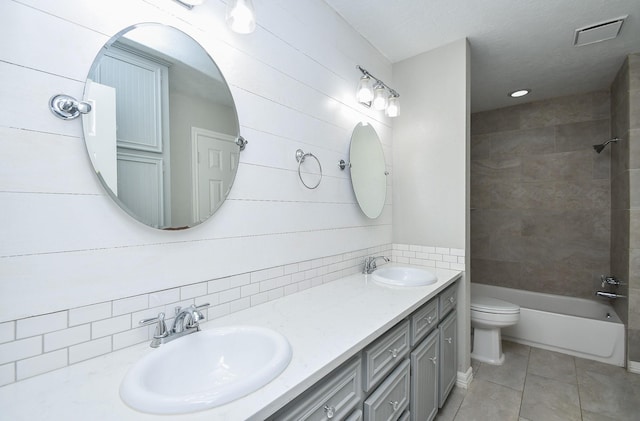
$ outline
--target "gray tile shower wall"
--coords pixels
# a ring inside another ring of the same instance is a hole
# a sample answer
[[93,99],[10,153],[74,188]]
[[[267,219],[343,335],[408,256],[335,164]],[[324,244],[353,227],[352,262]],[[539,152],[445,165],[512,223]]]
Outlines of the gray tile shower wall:
[[610,95],[606,90],[585,94],[551,99],[473,114],[471,126],[471,267],[474,282],[579,297],[593,296],[600,274],[609,272],[610,226],[610,147],[598,155],[591,146],[602,142],[610,137]]

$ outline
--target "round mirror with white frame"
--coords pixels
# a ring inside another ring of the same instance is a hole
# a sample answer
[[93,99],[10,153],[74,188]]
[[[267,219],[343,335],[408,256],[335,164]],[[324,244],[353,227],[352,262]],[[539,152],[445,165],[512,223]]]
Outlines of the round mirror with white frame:
[[374,128],[368,123],[358,123],[353,131],[350,144],[350,170],[353,189],[358,203],[364,214],[371,219],[375,219],[381,214],[385,204],[387,187],[386,168],[384,154],[380,140]]
[[233,184],[238,166],[241,147],[245,141],[239,135],[239,126],[236,108],[229,87],[215,62],[199,43],[178,29],[158,23],[144,23],[127,28],[110,39],[101,50],[94,61],[85,84],[84,101],[91,105],[91,111],[83,116],[83,131],[88,153],[94,168],[105,189],[120,207],[140,222],[158,229],[183,229],[195,226],[209,218],[223,203]]

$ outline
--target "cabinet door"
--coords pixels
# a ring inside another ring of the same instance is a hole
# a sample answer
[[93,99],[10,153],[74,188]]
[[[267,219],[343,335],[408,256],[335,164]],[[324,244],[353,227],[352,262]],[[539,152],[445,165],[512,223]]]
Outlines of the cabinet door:
[[457,375],[457,344],[456,337],[457,333],[456,320],[456,312],[454,311],[439,325],[440,341],[439,390],[439,407],[442,407],[449,393],[455,384]]
[[437,413],[439,405],[438,380],[439,330],[436,330],[425,339],[411,354],[411,389],[410,412],[411,420],[416,421],[430,421],[434,419]]

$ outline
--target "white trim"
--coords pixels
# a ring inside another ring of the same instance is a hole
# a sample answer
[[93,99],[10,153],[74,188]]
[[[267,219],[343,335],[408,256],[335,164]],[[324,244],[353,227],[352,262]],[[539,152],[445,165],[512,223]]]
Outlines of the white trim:
[[630,372],[636,374],[640,374],[640,362],[634,361],[629,361],[631,360],[628,361],[627,370]]
[[456,386],[464,389],[468,389],[468,388],[471,383],[473,379],[473,371],[471,367],[469,367],[466,372],[464,372],[458,371],[457,373]]

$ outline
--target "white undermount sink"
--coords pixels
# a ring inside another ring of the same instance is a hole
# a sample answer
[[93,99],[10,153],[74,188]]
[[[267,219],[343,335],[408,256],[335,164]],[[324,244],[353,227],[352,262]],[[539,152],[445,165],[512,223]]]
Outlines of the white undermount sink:
[[252,326],[233,326],[205,330],[191,334],[162,345],[158,349],[152,350],[129,370],[120,386],[120,395],[123,401],[133,408],[143,412],[159,414],[172,414],[192,412],[218,406],[235,400],[257,390],[278,376],[289,364],[292,354],[290,345],[286,338],[273,330]]
[[406,287],[417,286],[425,286],[437,282],[437,278],[435,274],[425,269],[416,268],[407,266],[385,266],[375,270],[372,274],[373,281],[393,286],[402,286]]

